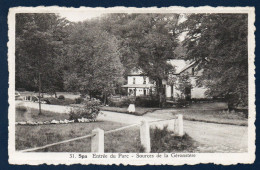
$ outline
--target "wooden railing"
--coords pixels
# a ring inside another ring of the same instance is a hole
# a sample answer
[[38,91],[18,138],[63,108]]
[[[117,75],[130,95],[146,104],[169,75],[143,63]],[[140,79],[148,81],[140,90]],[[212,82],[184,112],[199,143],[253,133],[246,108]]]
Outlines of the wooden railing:
[[175,117],[176,118],[163,120],[149,121],[144,120],[140,122],[142,123],[134,124],[118,128],[113,130],[105,131],[99,128],[94,129],[91,134],[66,140],[50,144],[48,144],[44,146],[21,150],[18,152],[30,152],[38,150],[57,145],[82,139],[89,138],[91,138],[91,152],[105,153],[104,152],[104,135],[111,133],[113,133],[119,131],[136,126],[140,126],[140,137],[141,145],[145,148],[145,152],[149,153],[151,151],[150,126],[157,123],[164,122],[169,122],[167,123],[171,125],[175,128],[173,130],[175,135],[179,136],[183,136],[184,135],[183,124],[183,115],[180,114]]

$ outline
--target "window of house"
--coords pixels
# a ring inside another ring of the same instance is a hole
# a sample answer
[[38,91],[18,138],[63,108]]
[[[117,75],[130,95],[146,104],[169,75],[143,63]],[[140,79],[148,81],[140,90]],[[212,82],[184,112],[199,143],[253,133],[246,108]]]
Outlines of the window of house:
[[137,79],[133,78],[133,84],[135,84],[135,80]]

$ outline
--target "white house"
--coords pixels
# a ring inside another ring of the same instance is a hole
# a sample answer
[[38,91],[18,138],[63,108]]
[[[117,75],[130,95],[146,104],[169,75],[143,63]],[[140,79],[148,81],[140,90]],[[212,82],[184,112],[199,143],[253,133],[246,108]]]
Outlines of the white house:
[[129,96],[136,96],[147,95],[151,94],[154,90],[155,84],[151,82],[150,81],[149,77],[143,74],[141,70],[133,69],[129,75],[128,74],[127,80],[127,84],[122,86],[127,88],[127,92]]
[[[197,62],[191,62],[183,60],[178,60],[173,59],[166,61],[170,64],[175,67],[175,72],[169,75],[169,77],[175,77],[176,81],[174,84],[170,85],[167,80],[163,80],[163,84],[165,88],[165,94],[167,98],[171,98],[174,99],[182,96],[180,91],[177,89],[178,85],[178,77],[183,74],[187,74],[189,75],[192,86],[191,88],[187,87],[185,91],[184,97],[188,99],[193,98],[206,98],[205,94],[206,88],[202,87],[198,87],[196,84],[196,80],[202,73],[202,71],[195,71],[197,66]],[[155,83],[151,81],[150,80],[141,70],[133,69],[131,73],[128,75],[127,80],[127,84],[122,86],[123,87],[127,88],[128,95],[137,96],[148,95],[154,92],[155,90]]]

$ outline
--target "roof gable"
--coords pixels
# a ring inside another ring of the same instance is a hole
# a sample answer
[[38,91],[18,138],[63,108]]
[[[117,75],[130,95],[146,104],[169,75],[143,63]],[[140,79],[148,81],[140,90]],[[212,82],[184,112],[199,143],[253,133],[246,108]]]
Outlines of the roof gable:
[[192,62],[178,59],[171,59],[166,62],[171,65],[175,68],[175,73],[173,74],[179,74],[186,70],[192,66],[197,62],[195,61]]
[[[175,68],[175,70],[174,74],[179,74],[186,70],[192,66],[197,62],[195,61],[192,62],[179,59],[170,59],[166,61],[168,62],[167,63],[171,65]],[[143,69],[133,68],[128,75],[130,76],[133,75],[131,76],[140,75],[144,75],[143,71],[141,70]]]

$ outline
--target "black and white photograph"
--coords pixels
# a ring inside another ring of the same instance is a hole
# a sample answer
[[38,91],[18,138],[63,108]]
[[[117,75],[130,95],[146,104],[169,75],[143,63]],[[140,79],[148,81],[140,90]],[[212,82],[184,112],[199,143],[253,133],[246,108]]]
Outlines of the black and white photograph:
[[254,33],[254,8],[248,7],[234,8],[215,8],[211,7],[191,8],[174,7],[170,8],[96,8],[19,7],[9,10],[9,41],[8,46],[9,78],[9,162],[16,164],[71,164],[75,163],[94,164],[156,165],[165,164],[172,165],[206,163],[230,164],[239,163],[253,163],[255,156],[255,105],[254,50],[255,46]]

